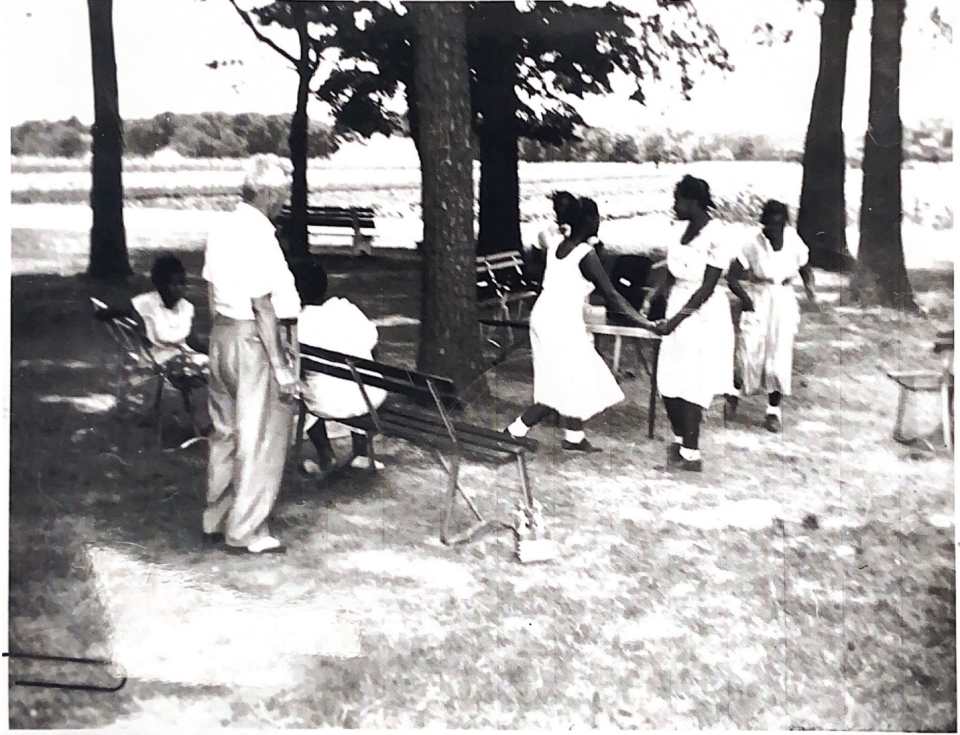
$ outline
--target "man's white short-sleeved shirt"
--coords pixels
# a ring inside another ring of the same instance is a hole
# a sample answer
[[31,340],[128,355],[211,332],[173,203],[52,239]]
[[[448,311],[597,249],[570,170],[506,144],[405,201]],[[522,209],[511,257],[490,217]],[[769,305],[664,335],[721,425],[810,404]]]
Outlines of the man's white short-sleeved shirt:
[[210,233],[206,247],[202,276],[211,286],[215,313],[238,320],[254,320],[251,300],[269,294],[277,317],[283,319],[293,319],[299,315],[300,303],[294,280],[277,240],[274,226],[260,211],[245,203],[240,203],[221,228]]

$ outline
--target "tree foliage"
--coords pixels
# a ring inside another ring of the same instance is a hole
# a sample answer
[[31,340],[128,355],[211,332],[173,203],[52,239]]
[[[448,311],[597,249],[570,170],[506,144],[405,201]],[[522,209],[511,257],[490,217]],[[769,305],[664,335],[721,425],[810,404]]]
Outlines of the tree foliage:
[[[557,147],[577,138],[585,124],[571,100],[613,92],[612,81],[617,73],[623,73],[635,83],[631,98],[643,103],[645,84],[662,80],[668,67],[677,69],[682,93],[689,97],[695,68],[704,64],[732,68],[713,28],[700,22],[692,3],[682,0],[648,0],[642,4],[589,7],[558,2],[537,2],[526,13],[510,2],[468,4],[466,21],[473,132],[478,137],[481,166],[480,203],[480,237],[478,252],[519,247],[518,140],[525,138]],[[396,134],[403,128],[396,99],[405,94],[409,126],[416,142],[418,135],[417,90],[413,73],[412,20],[402,5],[387,7],[377,2],[324,3],[330,25],[323,43],[336,50],[334,70],[316,92],[333,109],[338,133],[347,135]],[[618,160],[635,160],[635,143],[623,139],[614,144]]]

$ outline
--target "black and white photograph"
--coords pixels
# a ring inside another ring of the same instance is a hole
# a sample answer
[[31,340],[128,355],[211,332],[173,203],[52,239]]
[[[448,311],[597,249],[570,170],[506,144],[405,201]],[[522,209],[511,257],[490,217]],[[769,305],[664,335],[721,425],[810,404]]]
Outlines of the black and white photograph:
[[954,358],[956,3],[937,0],[6,0],[4,102],[11,139],[0,216],[9,232],[2,369],[7,601],[5,725],[11,729],[164,731],[348,729],[957,732]]

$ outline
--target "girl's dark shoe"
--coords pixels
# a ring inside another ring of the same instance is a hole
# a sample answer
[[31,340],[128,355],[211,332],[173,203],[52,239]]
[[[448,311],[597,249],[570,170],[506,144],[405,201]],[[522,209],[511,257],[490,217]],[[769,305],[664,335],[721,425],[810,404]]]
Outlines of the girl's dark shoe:
[[603,452],[602,448],[591,445],[587,439],[583,439],[578,443],[573,443],[566,440],[562,440],[561,447],[562,449],[568,451],[576,451],[586,453],[594,453]]
[[667,453],[667,461],[668,465],[676,465],[682,462],[683,460],[680,454],[680,450],[681,444],[676,443],[672,443],[668,446]]
[[208,533],[204,532],[202,534],[202,540],[205,546],[212,546],[226,542],[225,541],[225,535],[221,532]]
[[764,421],[764,428],[768,431],[774,433],[779,433],[782,429],[782,423],[780,418],[774,414],[766,414]]

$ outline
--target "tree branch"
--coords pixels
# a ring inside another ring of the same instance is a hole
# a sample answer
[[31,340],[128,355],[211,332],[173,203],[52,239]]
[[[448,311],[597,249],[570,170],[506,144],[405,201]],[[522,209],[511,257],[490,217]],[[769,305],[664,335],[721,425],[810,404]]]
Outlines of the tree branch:
[[241,9],[237,4],[236,0],[229,0],[233,7],[259,40],[274,49],[274,50],[296,66],[299,66],[299,61],[272,40],[259,31],[250,17],[248,12]]

